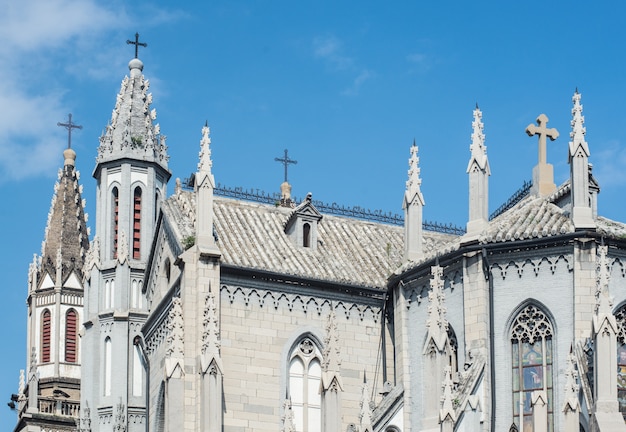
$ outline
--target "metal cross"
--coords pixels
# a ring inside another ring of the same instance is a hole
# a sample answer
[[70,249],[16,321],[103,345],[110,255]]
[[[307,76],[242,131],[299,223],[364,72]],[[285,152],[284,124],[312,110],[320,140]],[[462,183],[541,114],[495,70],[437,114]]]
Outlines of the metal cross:
[[143,42],[139,42],[139,35],[137,32],[135,35],[135,41],[127,40],[127,44],[131,44],[135,45],[135,57],[133,58],[138,58],[138,50],[139,46],[146,47],[147,47],[147,43]]
[[288,151],[286,148],[284,151],[284,156],[285,157],[281,158],[276,157],[275,160],[276,161],[283,163],[284,167],[284,181],[287,182],[288,176],[288,164],[297,164],[297,162],[298,161],[289,159],[288,155]]
[[59,122],[58,121],[57,126],[65,127],[68,131],[68,148],[71,148],[71,139],[72,129],[81,129],[84,127],[81,125],[79,125],[72,123],[72,113],[68,114],[69,119],[67,123],[63,123]]
[[546,164],[547,162],[546,135],[552,141],[558,138],[559,132],[554,128],[548,129],[546,126],[549,119],[545,114],[541,114],[536,120],[538,127],[531,123],[526,129],[526,133],[530,136],[539,135],[538,164]]

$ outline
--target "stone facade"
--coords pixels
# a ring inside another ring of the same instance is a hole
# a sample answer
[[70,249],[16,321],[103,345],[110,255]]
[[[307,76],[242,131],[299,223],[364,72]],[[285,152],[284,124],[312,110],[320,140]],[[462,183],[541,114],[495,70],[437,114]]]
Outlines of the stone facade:
[[[83,328],[79,431],[83,432],[144,431],[302,432],[507,431],[620,431],[626,429],[626,224],[597,216],[598,187],[589,165],[592,147],[585,140],[580,93],[574,94],[571,141],[569,146],[570,180],[556,187],[547,155],[546,138],[557,139],[559,132],[548,128],[545,114],[526,130],[529,135],[539,135],[539,159],[530,193],[491,220],[487,215],[490,167],[487,157],[482,112],[476,106],[467,172],[470,200],[466,234],[461,236],[423,230],[419,149],[412,143],[404,202],[404,227],[325,214],[315,206],[310,193],[302,203],[294,203],[287,192],[275,206],[216,196],[209,126],[202,127],[198,167],[185,190],[178,179],[172,196],[165,195],[169,176],[165,138],[160,133],[141,61],[133,59],[117,100],[111,121],[101,139],[94,176],[97,184],[96,234],[82,265],[62,288],[38,260],[31,269],[32,313],[29,344],[37,352],[42,308],[52,304],[55,292],[59,314],[75,307]],[[35,358],[19,394],[21,410],[35,406],[42,375],[75,374],[73,366],[39,363]],[[85,287],[85,310],[79,307],[83,283]],[[52,335],[63,333],[63,325],[54,325]]]

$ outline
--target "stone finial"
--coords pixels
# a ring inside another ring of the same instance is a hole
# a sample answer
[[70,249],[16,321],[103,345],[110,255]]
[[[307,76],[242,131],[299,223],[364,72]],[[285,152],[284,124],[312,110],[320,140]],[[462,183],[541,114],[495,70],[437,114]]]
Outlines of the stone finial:
[[371,403],[370,392],[365,373],[364,370],[364,375],[361,395],[360,406],[359,418],[360,424],[359,432],[373,432],[372,419],[372,412]]
[[474,119],[472,123],[472,142],[470,146],[470,159],[466,170],[469,176],[469,215],[465,239],[472,240],[487,226],[489,217],[488,212],[488,178],[490,175],[490,169],[487,156],[485,143],[484,126],[482,120],[482,113],[477,105],[473,113]]
[[290,398],[286,398],[283,404],[283,415],[281,418],[282,425],[281,428],[281,432],[296,432],[297,430],[294,423],[294,416],[291,402]]
[[212,163],[211,156],[211,151],[210,147],[211,143],[210,134],[210,129],[207,122],[202,129],[202,138],[200,144],[201,149],[199,155],[198,171],[206,173],[211,174]]
[[576,359],[573,350],[573,345],[566,359],[565,378],[565,401],[563,409],[564,413],[571,412],[577,413],[580,407],[578,398],[580,386],[578,382],[579,376],[576,366]]
[[85,405],[80,408],[81,413],[81,417],[76,419],[77,426],[78,432],[91,432],[91,424],[90,409],[87,401],[85,401]]
[[446,317],[445,296],[443,290],[444,286],[443,277],[443,268],[437,265],[431,267],[431,271],[430,290],[428,295],[429,299],[427,325],[428,330],[426,342],[424,349],[424,354],[434,349],[443,352],[446,347],[448,335],[448,321]]
[[403,204],[403,208],[413,205],[425,205],[424,199],[420,188],[422,181],[420,177],[420,173],[418,151],[418,147],[414,141],[410,151],[411,155],[409,161],[408,179],[406,183],[405,199]]
[[410,151],[411,155],[409,162],[408,178],[403,202],[403,208],[405,212],[404,229],[405,255],[404,257],[405,261],[417,261],[423,257],[422,213],[425,202],[420,187],[421,184],[418,153],[418,148],[414,141]]
[[487,148],[485,145],[484,125],[482,121],[482,112],[477,105],[473,112],[472,133],[471,137],[472,141],[470,146],[471,158],[467,171],[469,173],[472,168],[472,164],[474,161],[479,169],[487,169],[487,158],[486,154]]
[[571,199],[572,203],[571,219],[576,229],[595,229],[595,224],[593,218],[593,210],[590,201],[590,176],[588,159],[590,154],[588,145],[585,139],[586,130],[584,126],[584,118],[582,114],[581,95],[577,90],[572,99],[573,103],[572,116],[570,137],[568,159],[570,166]]
[[442,400],[442,407],[440,411],[440,423],[446,423],[453,424],[456,420],[456,414],[454,405],[452,392],[454,383],[453,384],[451,366],[446,366],[445,368],[443,385],[442,386],[443,393]]
[[553,166],[547,163],[547,143],[546,138],[550,138],[551,142],[555,140],[559,137],[559,132],[554,128],[547,129],[548,118],[545,114],[541,114],[536,118],[537,126],[529,124],[526,129],[526,133],[530,136],[538,135],[538,163],[533,170],[533,194],[540,196],[546,196],[556,191],[556,187],[554,180]]

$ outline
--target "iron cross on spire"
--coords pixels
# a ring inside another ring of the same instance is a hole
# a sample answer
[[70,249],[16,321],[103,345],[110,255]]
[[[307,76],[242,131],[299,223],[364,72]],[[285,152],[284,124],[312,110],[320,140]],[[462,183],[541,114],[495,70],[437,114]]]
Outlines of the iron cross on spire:
[[127,40],[127,44],[131,44],[135,45],[135,57],[133,58],[138,58],[138,50],[139,46],[146,47],[147,47],[147,43],[143,42],[139,42],[139,35],[137,32],[135,35],[135,41]]
[[72,123],[72,113],[68,114],[69,119],[67,123],[63,123],[59,122],[56,124],[61,127],[65,127],[68,131],[68,148],[71,148],[71,141],[72,129],[83,129],[82,125],[79,125]]
[[526,128],[526,132],[529,136],[538,135],[539,146],[538,153],[538,164],[547,164],[547,154],[546,137],[549,137],[551,141],[557,140],[559,133],[555,128],[548,129],[546,125],[549,120],[545,114],[540,114],[538,118],[536,119],[537,125],[531,124]]
[[293,160],[288,157],[288,151],[286,148],[284,151],[284,157],[282,158],[275,157],[275,161],[283,163],[284,167],[284,181],[287,182],[288,180],[288,165],[291,164],[297,164],[297,160]]

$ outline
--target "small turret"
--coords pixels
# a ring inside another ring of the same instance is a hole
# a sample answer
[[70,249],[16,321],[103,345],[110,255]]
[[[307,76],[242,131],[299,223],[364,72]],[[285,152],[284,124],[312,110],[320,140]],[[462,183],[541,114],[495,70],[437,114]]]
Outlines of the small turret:
[[487,156],[485,141],[485,136],[483,132],[482,113],[477,105],[473,113],[474,119],[472,123],[473,132],[471,137],[472,141],[470,148],[471,155],[468,164],[467,171],[469,178],[469,215],[466,238],[475,237],[485,228],[488,222],[488,179],[490,175],[490,168]]

